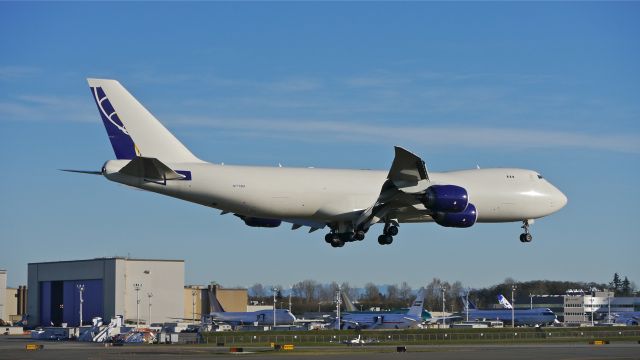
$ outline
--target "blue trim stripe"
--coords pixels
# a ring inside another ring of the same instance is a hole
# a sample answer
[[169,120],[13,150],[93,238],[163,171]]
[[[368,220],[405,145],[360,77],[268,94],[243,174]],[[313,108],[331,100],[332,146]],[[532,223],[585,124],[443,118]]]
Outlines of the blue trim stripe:
[[112,105],[101,87],[90,87],[91,91],[99,111],[112,146],[117,159],[132,159],[137,156],[135,145]]
[[186,177],[181,180],[192,180],[191,171],[183,170],[175,170],[176,174],[177,173],[185,176]]

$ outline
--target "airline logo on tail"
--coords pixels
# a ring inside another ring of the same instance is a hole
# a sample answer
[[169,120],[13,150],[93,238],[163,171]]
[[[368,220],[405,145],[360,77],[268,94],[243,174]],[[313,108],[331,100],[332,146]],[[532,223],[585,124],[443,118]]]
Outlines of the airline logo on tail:
[[418,292],[415,299],[407,313],[407,315],[409,315],[417,317],[421,317],[423,309],[425,291],[422,287]]
[[132,159],[140,154],[129,133],[120,119],[117,113],[101,87],[91,87],[91,91],[99,111],[117,159]]
[[498,300],[499,302],[504,308],[509,309],[513,309],[513,308],[509,301],[501,294],[499,295],[498,296]]

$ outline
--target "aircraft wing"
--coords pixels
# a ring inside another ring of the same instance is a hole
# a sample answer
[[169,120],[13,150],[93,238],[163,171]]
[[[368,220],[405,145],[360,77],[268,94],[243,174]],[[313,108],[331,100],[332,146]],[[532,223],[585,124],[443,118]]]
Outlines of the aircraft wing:
[[432,317],[430,318],[425,320],[424,323],[429,324],[434,324],[445,321],[457,321],[462,320],[465,318],[463,316],[459,315],[451,315],[449,316]]
[[396,146],[394,159],[386,180],[375,203],[363,211],[356,223],[356,227],[367,230],[372,225],[384,218],[401,219],[405,221],[424,221],[429,219],[429,210],[425,208],[420,199],[430,182],[425,163],[420,157],[401,147]]

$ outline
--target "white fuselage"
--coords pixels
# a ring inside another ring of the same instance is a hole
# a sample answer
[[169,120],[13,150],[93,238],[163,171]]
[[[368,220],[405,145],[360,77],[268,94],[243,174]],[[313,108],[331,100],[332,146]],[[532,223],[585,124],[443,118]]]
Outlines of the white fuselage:
[[[113,160],[106,162],[102,173],[110,180],[117,182],[245,216],[278,219],[302,219],[324,223],[339,221],[354,221],[362,211],[376,202],[388,173],[384,171],[241,166],[219,165],[208,163],[166,163],[172,169],[191,172],[191,180],[177,180],[155,183],[117,173],[130,160]],[[479,222],[508,222],[539,218],[558,211],[566,204],[567,199],[560,191],[534,171],[521,169],[496,168],[492,169],[476,169],[429,174],[430,184],[445,184],[461,186],[467,190],[470,202],[476,206]],[[423,205],[416,205],[414,210],[398,218],[398,222],[414,222],[433,221]]]

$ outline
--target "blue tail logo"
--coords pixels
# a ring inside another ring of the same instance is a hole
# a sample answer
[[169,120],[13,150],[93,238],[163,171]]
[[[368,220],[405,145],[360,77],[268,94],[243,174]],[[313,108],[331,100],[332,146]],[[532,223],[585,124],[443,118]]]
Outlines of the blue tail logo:
[[92,94],[96,103],[115,154],[117,159],[132,159],[140,154],[124,125],[101,87],[91,87]]

